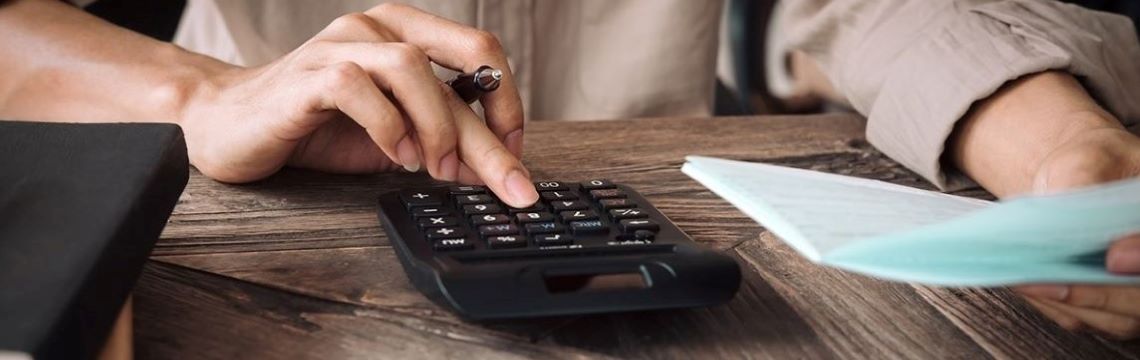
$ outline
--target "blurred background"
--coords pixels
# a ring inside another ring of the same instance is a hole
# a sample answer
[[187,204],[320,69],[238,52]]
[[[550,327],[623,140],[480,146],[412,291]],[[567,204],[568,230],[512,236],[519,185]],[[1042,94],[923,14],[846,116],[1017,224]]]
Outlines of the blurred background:
[[[715,111],[715,115],[742,115],[808,113],[823,111],[829,109],[821,100],[812,98],[800,99],[782,99],[772,96],[768,90],[766,75],[764,70],[765,42],[769,20],[776,0],[726,0],[722,19],[718,60],[718,78]],[[89,12],[116,24],[164,41],[170,41],[174,36],[187,0],[98,0],[84,8]],[[1120,14],[1132,18],[1134,25],[1140,20],[1140,0],[1092,0],[1074,1],[1065,1],[1092,9]]]

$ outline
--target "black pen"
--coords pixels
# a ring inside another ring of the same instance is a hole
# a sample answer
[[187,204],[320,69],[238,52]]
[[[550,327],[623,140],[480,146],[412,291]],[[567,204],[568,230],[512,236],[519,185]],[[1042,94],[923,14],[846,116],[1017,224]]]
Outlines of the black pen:
[[472,73],[458,75],[447,83],[459,96],[465,103],[470,104],[481,97],[484,93],[493,91],[499,87],[503,74],[501,70],[495,69],[485,64]]

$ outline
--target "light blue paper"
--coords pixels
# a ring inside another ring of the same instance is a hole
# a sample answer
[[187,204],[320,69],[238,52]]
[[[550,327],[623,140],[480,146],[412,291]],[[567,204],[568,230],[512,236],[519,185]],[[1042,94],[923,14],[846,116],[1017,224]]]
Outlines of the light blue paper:
[[1140,276],[1110,275],[1103,266],[1104,252],[1115,237],[1140,231],[1140,180],[1123,181],[1062,194],[1017,199],[994,203],[876,181],[785,167],[696,156],[689,156],[682,170],[768,228],[804,256],[819,263],[890,280],[949,286],[996,286],[1027,283],[1140,283]]

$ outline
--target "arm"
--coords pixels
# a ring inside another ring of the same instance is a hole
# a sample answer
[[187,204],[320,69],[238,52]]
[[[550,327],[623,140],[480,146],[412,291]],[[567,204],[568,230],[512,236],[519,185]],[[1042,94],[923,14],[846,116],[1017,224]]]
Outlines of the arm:
[[493,36],[402,5],[382,5],[363,13],[344,15],[289,55],[257,69],[237,67],[117,28],[67,5],[52,0],[15,0],[0,5],[0,51],[0,117],[43,121],[154,121],[178,123],[186,134],[191,163],[203,173],[220,181],[243,182],[264,178],[286,165],[338,172],[375,172],[400,166],[413,171],[424,166],[433,177],[447,181],[484,182],[511,205],[526,206],[538,199],[527,172],[517,157],[522,152],[522,103],[508,71],[500,89],[483,97],[487,125],[466,106],[454,106],[457,100],[431,72],[430,63],[469,72],[484,64],[509,70],[505,55]]
[[0,25],[5,30],[0,39],[0,48],[6,55],[0,58],[0,118],[48,121],[85,121],[95,122],[137,120],[179,123],[181,112],[197,85],[234,67],[211,58],[184,51],[171,44],[160,42],[112,25],[59,1],[18,0],[0,4]]
[[[1129,20],[1056,2],[1024,1],[846,1],[821,3],[806,1],[788,3],[785,16],[803,17],[788,27],[790,49],[807,56],[791,57],[791,67],[797,74],[817,68],[829,81],[822,86],[804,85],[820,96],[839,97],[869,118],[868,138],[881,150],[942,188],[963,186],[964,174],[1000,197],[1058,190],[1140,175],[1140,139],[1126,131],[1120,120],[1140,118],[1140,103],[1133,90],[1140,85],[1140,48]],[[1086,327],[1124,338],[1140,335],[1140,288],[1120,287],[1058,286],[1020,288],[1042,312],[1070,328]],[[1140,238],[1134,237],[1118,240],[1106,257],[1108,270],[1123,273],[1140,272]]]

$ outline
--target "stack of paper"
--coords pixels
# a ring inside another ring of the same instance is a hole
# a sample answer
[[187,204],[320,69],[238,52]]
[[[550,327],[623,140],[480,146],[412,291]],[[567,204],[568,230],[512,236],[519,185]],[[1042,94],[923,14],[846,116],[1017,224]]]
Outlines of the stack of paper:
[[1056,195],[1019,198],[996,203],[929,191],[877,181],[784,167],[689,155],[682,171],[725,199],[771,231],[796,250],[814,262],[891,280],[950,286],[993,286],[1026,283],[1140,283],[1140,276],[1113,275],[1105,270],[1104,253],[1113,240],[1123,235],[1140,232],[1140,180],[1128,180]]

